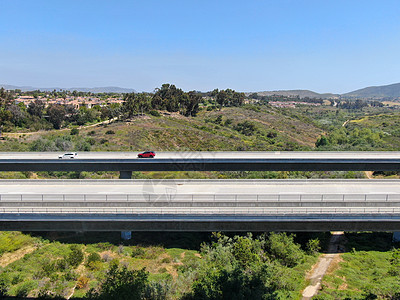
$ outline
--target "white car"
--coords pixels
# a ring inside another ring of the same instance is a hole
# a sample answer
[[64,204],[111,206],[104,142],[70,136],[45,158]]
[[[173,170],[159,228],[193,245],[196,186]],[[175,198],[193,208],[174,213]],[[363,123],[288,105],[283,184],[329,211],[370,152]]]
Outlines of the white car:
[[77,153],[66,153],[62,155],[59,155],[58,158],[60,159],[73,159],[77,157]]

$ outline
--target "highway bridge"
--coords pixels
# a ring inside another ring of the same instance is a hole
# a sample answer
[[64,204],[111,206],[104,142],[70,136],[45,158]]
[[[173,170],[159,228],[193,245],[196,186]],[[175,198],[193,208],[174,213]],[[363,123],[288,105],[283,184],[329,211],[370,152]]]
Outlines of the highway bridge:
[[357,231],[400,231],[400,180],[0,180],[0,230],[51,231],[250,231],[330,231],[334,230]]
[[137,159],[137,152],[79,152],[77,158],[66,160],[57,158],[60,152],[30,153],[17,152],[11,153],[4,152],[0,154],[0,171],[119,171],[123,179],[130,179],[132,171],[400,171],[400,152],[323,152],[319,151],[305,152],[238,152],[156,152],[156,158],[150,159]]

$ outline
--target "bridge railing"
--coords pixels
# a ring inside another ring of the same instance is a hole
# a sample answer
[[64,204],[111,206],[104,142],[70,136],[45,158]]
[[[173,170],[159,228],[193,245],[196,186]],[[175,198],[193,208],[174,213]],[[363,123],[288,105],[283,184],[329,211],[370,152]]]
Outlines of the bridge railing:
[[0,202],[131,202],[173,202],[259,202],[366,202],[370,201],[379,202],[395,202],[400,201],[400,194],[288,194],[290,193],[282,194],[179,194],[169,193],[157,194],[144,193],[140,194],[0,194]]
[[309,217],[313,215],[358,215],[362,216],[375,215],[390,215],[400,217],[400,207],[391,208],[389,207],[376,207],[372,208],[366,207],[361,208],[357,207],[343,207],[321,208],[304,207],[290,208],[286,207],[282,208],[236,208],[228,207],[230,208],[168,208],[164,207],[160,208],[106,208],[85,207],[73,208],[39,207],[0,207],[0,214],[29,214],[56,214],[60,215],[77,214],[86,214],[90,215],[97,214],[136,215],[161,215],[190,216],[213,215],[245,215],[249,216],[254,215],[256,216],[279,215],[283,216],[288,215],[306,215]]

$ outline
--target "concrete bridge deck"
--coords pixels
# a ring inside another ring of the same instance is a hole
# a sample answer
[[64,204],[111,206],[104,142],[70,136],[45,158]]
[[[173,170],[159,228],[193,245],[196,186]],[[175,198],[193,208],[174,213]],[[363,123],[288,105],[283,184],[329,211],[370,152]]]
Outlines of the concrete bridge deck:
[[0,230],[39,230],[43,231],[111,230],[122,231],[126,230],[189,231],[261,231],[280,230],[303,231],[350,230],[400,231],[400,180],[0,180]]

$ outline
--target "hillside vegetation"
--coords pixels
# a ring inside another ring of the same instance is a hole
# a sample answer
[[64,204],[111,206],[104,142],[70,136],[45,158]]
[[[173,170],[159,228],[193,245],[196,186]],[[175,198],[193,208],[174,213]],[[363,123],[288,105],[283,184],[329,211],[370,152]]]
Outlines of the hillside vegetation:
[[30,134],[20,134],[15,138],[11,135],[4,141],[0,143],[0,151],[65,151],[69,150],[86,151],[140,151],[150,149],[154,151],[205,151],[228,150],[234,151],[241,150],[308,150],[312,148],[322,131],[317,127],[267,107],[249,106],[241,108],[225,108],[220,111],[202,112],[196,117],[185,117],[178,114],[165,112],[162,116],[144,115],[139,115],[127,120],[104,125],[79,129],[78,133],[71,135],[71,131],[46,131]]
[[[197,234],[180,234],[180,243],[182,248],[134,244],[130,241],[117,244],[106,242],[91,243],[90,238],[84,243],[63,243],[59,241],[51,241],[42,237],[32,237],[18,233],[13,234],[19,240],[28,240],[33,250],[14,261],[0,268],[0,296],[60,298],[117,299],[244,299],[251,297],[258,299],[300,299],[301,291],[306,285],[305,274],[316,261],[319,241],[315,239],[305,245],[304,249],[294,241],[294,236],[283,233],[275,234],[266,234],[255,237],[251,235],[229,237],[222,234],[213,234],[209,243],[203,243],[197,250],[190,249],[190,238]],[[0,233],[0,237],[8,251],[12,251],[14,241],[4,239],[9,233]],[[113,240],[111,234],[103,234],[102,240]]]

